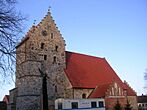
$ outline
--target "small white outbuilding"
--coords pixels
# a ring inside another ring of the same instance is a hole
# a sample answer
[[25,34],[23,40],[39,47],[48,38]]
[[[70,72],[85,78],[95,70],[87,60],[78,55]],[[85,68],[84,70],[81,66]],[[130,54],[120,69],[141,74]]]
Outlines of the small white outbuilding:
[[67,109],[65,110],[69,109],[67,110],[71,109],[75,109],[73,110],[79,109],[83,109],[90,110],[88,109],[97,110],[105,110],[105,103],[104,99],[100,98],[94,99],[65,99],[62,98],[55,100],[55,110],[62,110]]

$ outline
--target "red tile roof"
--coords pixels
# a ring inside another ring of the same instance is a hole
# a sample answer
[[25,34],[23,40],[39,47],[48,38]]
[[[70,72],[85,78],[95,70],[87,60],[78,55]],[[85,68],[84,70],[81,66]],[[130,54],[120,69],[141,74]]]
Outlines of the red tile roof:
[[4,103],[5,101],[7,105],[9,102],[9,95],[5,95],[3,99]]
[[95,89],[90,95],[88,98],[98,98],[105,97],[106,93],[106,92],[108,89],[110,85],[111,84],[103,84],[105,85],[100,85],[97,87]]
[[122,86],[124,86],[121,88],[125,88],[129,89],[130,93],[134,95],[136,93],[130,88],[126,87],[124,84],[115,72],[108,63],[105,58],[101,58],[87,55],[71,52],[66,51],[66,63],[67,63],[66,67],[65,72],[73,88],[96,88],[96,86],[103,85],[110,83],[112,83],[114,80]]

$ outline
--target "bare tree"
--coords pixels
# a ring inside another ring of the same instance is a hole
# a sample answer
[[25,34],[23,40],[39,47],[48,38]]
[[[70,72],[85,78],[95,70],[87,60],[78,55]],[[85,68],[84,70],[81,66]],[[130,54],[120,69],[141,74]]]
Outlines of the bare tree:
[[0,0],[0,76],[6,77],[7,76],[12,76],[13,72],[14,74],[15,64],[15,47],[19,37],[19,35],[22,31],[22,22],[25,20],[20,13],[15,10],[15,6],[16,2],[15,0]]

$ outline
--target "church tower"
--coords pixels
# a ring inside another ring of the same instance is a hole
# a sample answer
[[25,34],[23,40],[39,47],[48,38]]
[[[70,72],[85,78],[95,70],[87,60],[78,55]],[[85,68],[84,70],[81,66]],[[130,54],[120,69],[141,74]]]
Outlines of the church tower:
[[43,72],[43,73],[47,74],[47,80],[48,98],[49,108],[53,108],[54,106],[54,100],[60,97],[64,97],[65,93],[66,80],[64,73],[64,70],[66,66],[65,61],[65,42],[52,17],[50,12],[49,10],[47,14],[37,26],[33,25],[32,27],[16,48],[16,55],[17,59],[16,64],[16,85],[17,91],[16,106],[16,110],[40,110],[41,108],[41,98],[42,82],[42,78],[39,70],[40,68]]

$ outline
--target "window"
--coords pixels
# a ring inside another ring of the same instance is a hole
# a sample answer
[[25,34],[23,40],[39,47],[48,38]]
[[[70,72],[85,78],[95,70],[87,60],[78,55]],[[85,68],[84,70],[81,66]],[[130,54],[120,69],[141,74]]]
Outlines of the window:
[[57,53],[58,49],[58,46],[55,46],[55,50]]
[[58,103],[58,109],[62,109],[62,103]]
[[56,62],[56,56],[54,56],[53,59],[53,64],[57,63]]
[[41,49],[44,49],[44,45],[46,44],[42,43],[41,44]]
[[55,91],[57,94],[57,86],[55,86]]
[[44,60],[47,60],[47,55],[44,55]]
[[82,98],[86,98],[86,94],[84,92],[82,95]]
[[96,108],[97,106],[97,102],[91,102],[91,108]]
[[102,107],[104,107],[104,105],[103,101],[99,101],[99,105],[100,109]]
[[54,35],[55,34],[51,33],[51,39],[53,39]]
[[74,109],[78,108],[78,102],[73,102],[71,103],[72,109]]

